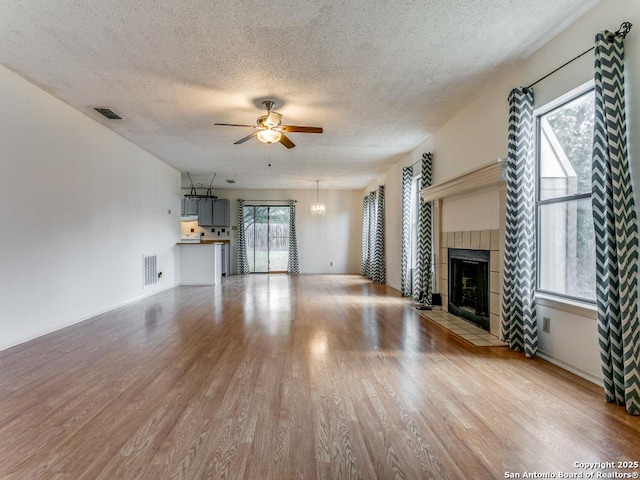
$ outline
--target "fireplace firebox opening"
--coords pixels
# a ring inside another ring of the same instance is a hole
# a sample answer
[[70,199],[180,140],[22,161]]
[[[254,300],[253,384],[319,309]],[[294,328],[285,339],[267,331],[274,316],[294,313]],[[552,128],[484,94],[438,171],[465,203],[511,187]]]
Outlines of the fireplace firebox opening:
[[489,332],[490,330],[489,293],[489,268],[490,252],[485,250],[454,249],[449,248],[449,299],[448,308],[450,313],[465,319]]

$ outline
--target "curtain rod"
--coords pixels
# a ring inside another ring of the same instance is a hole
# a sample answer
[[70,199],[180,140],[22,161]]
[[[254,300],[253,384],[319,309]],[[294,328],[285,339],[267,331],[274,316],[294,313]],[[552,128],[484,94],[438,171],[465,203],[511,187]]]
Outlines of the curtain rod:
[[[523,88],[525,92],[532,87],[542,81],[586,54],[594,50],[596,46],[592,46],[592,47],[579,54],[565,63],[555,69],[549,73],[540,78],[529,85]],[[620,27],[616,32],[610,33],[609,39],[618,36],[624,39],[631,29],[632,25],[630,22],[623,22]]]
[[[417,164],[422,162],[422,158],[418,159],[420,160],[417,160],[413,163],[412,164],[407,166],[408,167],[412,167],[416,165]],[[430,152],[427,152],[423,153],[423,155],[427,153],[432,153]]]

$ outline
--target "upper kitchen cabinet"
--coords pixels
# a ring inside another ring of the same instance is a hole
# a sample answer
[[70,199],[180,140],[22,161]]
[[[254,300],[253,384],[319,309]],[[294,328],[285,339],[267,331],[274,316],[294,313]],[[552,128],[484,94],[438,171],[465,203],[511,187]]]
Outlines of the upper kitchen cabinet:
[[216,199],[213,204],[213,222],[214,222],[212,226],[217,227],[228,227],[230,224],[230,216],[229,199]]
[[182,200],[182,207],[181,216],[191,216],[198,215],[198,198],[192,198],[184,197]]
[[225,199],[204,198],[199,200],[198,205],[198,225],[205,227],[229,227],[229,201]]

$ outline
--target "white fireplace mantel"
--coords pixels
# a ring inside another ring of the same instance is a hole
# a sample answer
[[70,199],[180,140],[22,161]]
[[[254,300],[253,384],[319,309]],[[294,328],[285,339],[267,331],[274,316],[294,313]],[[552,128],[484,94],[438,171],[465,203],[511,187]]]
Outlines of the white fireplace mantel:
[[464,173],[445,181],[425,188],[420,191],[421,198],[425,201],[431,201],[471,193],[493,187],[499,187],[505,183],[503,172],[506,166],[506,159],[499,159],[498,160]]

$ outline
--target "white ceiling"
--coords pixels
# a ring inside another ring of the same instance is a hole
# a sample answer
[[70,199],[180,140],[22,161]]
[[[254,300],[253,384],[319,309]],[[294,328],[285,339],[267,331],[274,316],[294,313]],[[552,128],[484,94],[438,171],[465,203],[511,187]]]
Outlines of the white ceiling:
[[[313,0],[188,0],[13,0],[0,2],[0,63],[183,172],[191,172],[194,180],[208,182],[216,172],[215,187],[231,187],[225,180],[235,179],[234,188],[273,188],[314,189],[317,178],[324,189],[362,189],[404,154],[414,148],[495,76],[527,56],[599,0],[353,0],[349,1]],[[289,151],[280,144],[268,146],[253,139],[239,146],[232,143],[250,133],[251,129],[213,126],[214,122],[254,124],[265,99],[274,99],[285,124],[323,126],[324,134],[288,134],[297,146]],[[92,110],[93,106],[108,106],[124,119],[109,122]]]

